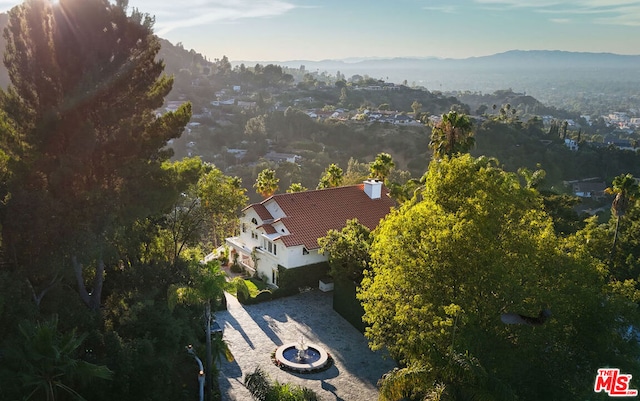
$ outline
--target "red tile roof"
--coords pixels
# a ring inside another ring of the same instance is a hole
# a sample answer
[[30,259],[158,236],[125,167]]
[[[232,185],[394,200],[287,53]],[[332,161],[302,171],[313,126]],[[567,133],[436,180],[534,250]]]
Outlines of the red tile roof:
[[253,208],[263,220],[273,219],[264,206],[267,201],[275,200],[286,216],[281,219],[291,234],[278,237],[287,246],[303,245],[309,250],[318,248],[317,239],[325,236],[328,231],[332,229],[340,230],[346,225],[346,221],[355,218],[362,224],[371,229],[375,228],[382,218],[386,216],[394,205],[394,201],[388,196],[388,191],[383,185],[381,197],[377,199],[371,199],[364,191],[364,184],[358,185],[275,195],[257,204],[251,205],[245,209]]
[[263,228],[266,234],[273,234],[277,232],[274,227],[270,224],[263,224],[257,227],[258,228]]
[[256,212],[260,218],[260,219],[264,221],[267,220],[271,220],[274,218],[273,217],[263,204],[265,203],[263,201],[262,203],[256,204],[251,205],[244,209],[243,210],[243,211],[248,209],[249,208],[253,208]]

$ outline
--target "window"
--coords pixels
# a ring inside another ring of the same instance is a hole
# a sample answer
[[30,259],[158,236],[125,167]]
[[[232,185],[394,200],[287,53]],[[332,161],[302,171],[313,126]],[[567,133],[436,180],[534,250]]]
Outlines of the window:
[[256,219],[257,218],[252,218],[251,222],[255,225],[258,225],[258,223]]
[[242,231],[243,233],[246,232],[246,224],[244,223],[242,223]]
[[305,248],[307,247],[303,247],[302,252],[303,255],[308,255],[309,253],[309,251]]
[[274,255],[277,255],[277,245],[269,240],[265,238],[263,238],[263,245],[262,249]]
[[251,231],[251,238],[254,239],[258,239],[258,234],[253,231]]

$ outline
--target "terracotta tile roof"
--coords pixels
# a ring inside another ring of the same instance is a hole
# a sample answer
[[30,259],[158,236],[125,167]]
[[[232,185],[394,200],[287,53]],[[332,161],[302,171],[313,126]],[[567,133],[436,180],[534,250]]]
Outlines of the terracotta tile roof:
[[[345,226],[347,220],[357,218],[360,223],[371,229],[375,228],[381,219],[388,214],[394,202],[388,195],[388,191],[383,185],[381,197],[377,199],[371,199],[364,191],[364,184],[286,194],[277,194],[259,204],[253,204],[244,210],[253,207],[262,219],[263,210],[268,214],[263,204],[269,200],[275,200],[286,216],[281,219],[291,234],[278,237],[287,246],[303,245],[310,250],[318,248],[317,239],[326,235],[329,230],[333,229],[340,230]],[[269,219],[273,218],[269,213]]]
[[244,211],[250,208],[253,208],[256,212],[262,221],[268,220],[272,220],[274,218],[273,217],[269,211],[268,211],[264,205],[264,200],[262,203],[254,204],[250,205],[244,209],[242,210]]
[[263,224],[257,227],[258,228],[263,228],[266,234],[273,234],[277,232],[274,227],[270,224]]

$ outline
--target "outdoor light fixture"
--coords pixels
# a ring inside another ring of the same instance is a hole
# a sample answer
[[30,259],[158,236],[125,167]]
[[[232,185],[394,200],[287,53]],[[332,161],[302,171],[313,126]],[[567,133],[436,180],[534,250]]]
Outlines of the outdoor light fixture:
[[202,362],[193,349],[193,347],[190,343],[189,345],[185,347],[188,353],[194,357],[198,364],[199,370],[198,378],[199,388],[199,401],[204,401],[204,383],[205,381],[204,370]]

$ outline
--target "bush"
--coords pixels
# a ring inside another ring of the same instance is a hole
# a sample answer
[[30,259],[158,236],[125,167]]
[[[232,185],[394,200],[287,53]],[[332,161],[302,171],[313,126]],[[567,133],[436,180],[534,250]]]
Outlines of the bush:
[[245,304],[250,297],[249,290],[244,280],[240,277],[237,277],[232,280],[232,284],[235,286],[237,299],[241,304]]
[[219,261],[221,265],[227,265],[229,262],[229,253],[230,255],[229,249],[226,245],[223,249],[222,253],[219,255],[218,260]]
[[297,293],[299,288],[308,287],[317,288],[319,281],[322,277],[327,276],[329,271],[329,266],[327,262],[322,262],[311,265],[298,267],[291,269],[287,269],[281,266],[278,266],[278,276],[279,278],[278,285],[285,294]]
[[273,299],[273,295],[271,291],[269,290],[262,290],[253,298],[252,299],[253,303],[258,303],[268,301]]
[[316,393],[312,390],[302,386],[285,383],[280,383],[277,381],[272,381],[266,373],[258,366],[254,372],[246,375],[244,381],[246,387],[252,395],[255,400],[264,401],[278,401],[282,400],[301,401],[316,401],[319,399]]
[[243,271],[242,267],[237,263],[233,263],[230,268],[230,271],[234,273],[242,273]]

